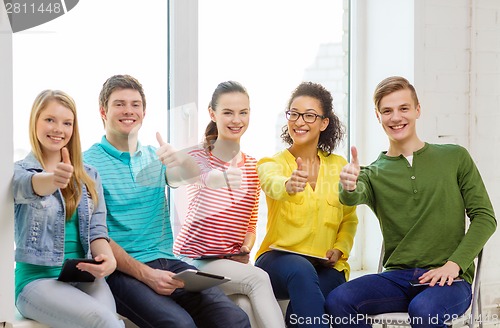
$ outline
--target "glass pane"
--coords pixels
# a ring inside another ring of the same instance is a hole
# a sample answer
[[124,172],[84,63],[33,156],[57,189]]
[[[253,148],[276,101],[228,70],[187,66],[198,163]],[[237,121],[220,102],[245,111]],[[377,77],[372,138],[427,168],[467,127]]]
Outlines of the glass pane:
[[30,149],[28,129],[28,123],[31,107],[36,95],[45,89],[60,89],[71,95],[75,100],[78,112],[82,145],[82,149],[86,150],[105,133],[99,114],[98,96],[102,85],[107,78],[115,74],[131,74],[143,84],[147,100],[147,113],[140,138],[143,143],[156,145],[155,131],[161,131],[167,136],[167,62],[168,55],[167,0],[148,0],[148,6],[138,5],[138,1],[128,0],[101,0],[99,1],[81,1],[71,10],[62,16],[44,24],[13,35],[14,76],[14,138],[15,160],[23,158]]
[[[265,156],[270,156],[286,147],[279,136],[286,121],[284,113],[289,97],[295,87],[303,81],[311,81],[323,84],[332,92],[334,99],[334,108],[343,123],[347,126],[348,108],[347,104],[348,48],[347,24],[343,19],[348,17],[347,1],[339,0],[212,0],[199,2],[199,124],[198,133],[200,140],[209,121],[207,107],[214,89],[222,81],[235,80],[243,84],[248,90],[250,97],[251,115],[249,127],[241,142],[242,150],[258,159]],[[257,241],[258,246],[264,234],[267,212],[265,197],[261,197]],[[336,152],[346,157],[347,139]]]

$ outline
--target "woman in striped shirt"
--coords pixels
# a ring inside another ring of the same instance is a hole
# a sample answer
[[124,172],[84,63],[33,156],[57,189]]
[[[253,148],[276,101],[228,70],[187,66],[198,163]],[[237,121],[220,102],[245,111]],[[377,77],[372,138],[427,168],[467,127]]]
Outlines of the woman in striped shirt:
[[[253,327],[284,327],[284,320],[272,289],[267,273],[249,263],[249,254],[255,242],[256,236],[256,227],[260,187],[256,169],[256,159],[240,151],[240,139],[248,127],[250,112],[249,97],[245,88],[236,81],[221,82],[214,92],[208,109],[211,121],[207,127],[203,146],[190,152],[200,166],[201,176],[197,183],[188,186],[188,195],[189,203],[187,216],[174,245],[174,252],[203,271],[231,277],[231,281],[220,286],[227,295],[233,295],[237,302],[248,314]],[[199,259],[205,255],[219,255],[212,259]]]

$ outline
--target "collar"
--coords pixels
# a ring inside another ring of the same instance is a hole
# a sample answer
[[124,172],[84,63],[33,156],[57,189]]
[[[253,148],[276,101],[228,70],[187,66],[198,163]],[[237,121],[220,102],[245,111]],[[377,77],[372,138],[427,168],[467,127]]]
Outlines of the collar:
[[[115,147],[107,140],[105,135],[104,135],[101,140],[100,144],[104,151],[113,157],[123,162],[129,162],[131,157],[130,152],[123,151],[119,150]],[[140,142],[138,141],[137,147],[137,151],[132,155],[135,156],[133,157],[142,155],[142,146]]]

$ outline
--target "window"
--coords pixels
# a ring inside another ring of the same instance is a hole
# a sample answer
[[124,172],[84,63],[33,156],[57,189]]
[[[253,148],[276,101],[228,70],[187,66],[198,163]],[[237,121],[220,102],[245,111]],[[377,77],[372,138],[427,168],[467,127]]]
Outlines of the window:
[[79,1],[76,7],[54,20],[41,25],[13,35],[14,93],[14,144],[15,160],[23,158],[30,149],[28,129],[30,110],[35,97],[44,89],[59,89],[66,92],[74,98],[77,106],[82,144],[82,149],[87,150],[94,142],[99,142],[104,130],[99,114],[98,97],[102,85],[107,78],[115,74],[129,74],[136,77],[144,86],[147,102],[147,114],[140,136],[142,143],[156,145],[155,131],[159,131],[167,136],[167,101],[168,15],[167,2],[163,0],[148,0],[147,5],[131,0],[107,0],[103,1]]
[[[348,2],[340,0],[316,0],[312,1],[294,0],[257,1],[253,0],[213,0],[198,2],[198,27],[197,31],[198,69],[198,117],[198,142],[202,140],[205,127],[209,121],[207,109],[213,91],[219,82],[235,79],[246,87],[250,96],[251,116],[249,128],[242,138],[242,150],[257,158],[269,156],[286,147],[280,140],[281,128],[286,122],[284,113],[287,102],[292,91],[301,81],[311,81],[321,83],[332,92],[334,99],[334,109],[343,123],[347,126],[349,117],[348,94]],[[260,243],[265,232],[267,210],[264,196],[261,197],[257,239],[256,244]],[[362,267],[354,249],[350,262],[354,269]],[[347,139],[336,152],[346,157],[348,146]],[[197,32],[187,32],[192,36]]]

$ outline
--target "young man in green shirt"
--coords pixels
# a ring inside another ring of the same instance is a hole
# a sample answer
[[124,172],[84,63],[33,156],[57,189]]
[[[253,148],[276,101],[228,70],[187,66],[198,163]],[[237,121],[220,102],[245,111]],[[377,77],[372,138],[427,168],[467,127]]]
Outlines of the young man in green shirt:
[[[457,145],[428,144],[419,139],[416,132],[416,123],[421,111],[415,89],[405,78],[395,76],[387,78],[379,83],[374,94],[376,115],[389,139],[389,150],[381,153],[377,160],[367,167],[360,167],[356,148],[352,147],[352,161],[343,168],[340,177],[340,199],[343,204],[349,205],[368,204],[379,220],[385,245],[384,262],[385,272],[361,277],[345,284],[332,291],[327,299],[326,305],[334,327],[370,327],[366,320],[367,315],[392,312],[409,312],[412,327],[445,327],[444,321],[463,314],[471,303],[471,284],[474,273],[474,259],[497,227],[492,206],[479,172],[466,149]],[[416,287],[409,284],[413,279],[429,285]],[[465,213],[470,220],[470,225],[466,232]],[[463,281],[453,281],[461,277]]]

